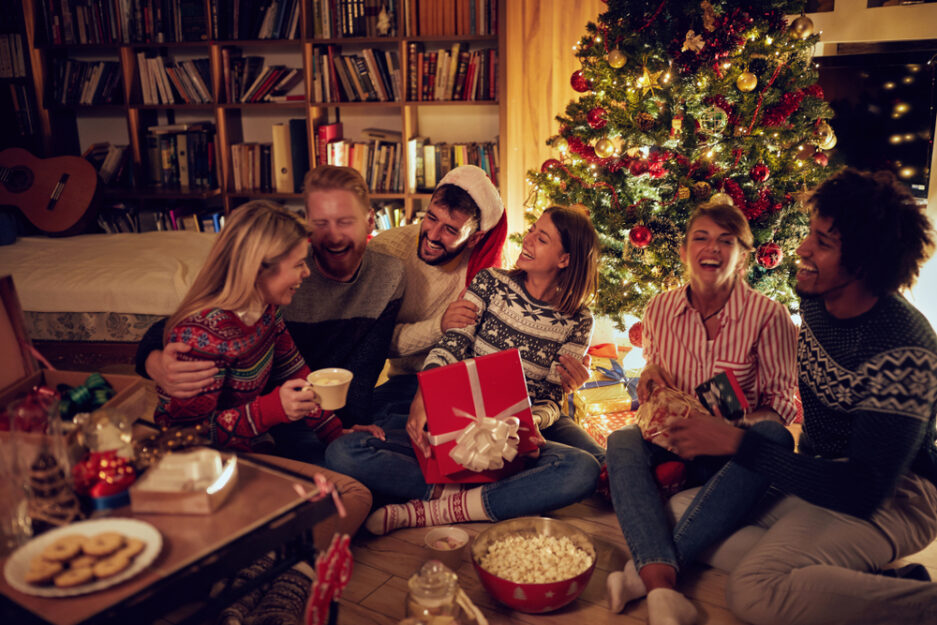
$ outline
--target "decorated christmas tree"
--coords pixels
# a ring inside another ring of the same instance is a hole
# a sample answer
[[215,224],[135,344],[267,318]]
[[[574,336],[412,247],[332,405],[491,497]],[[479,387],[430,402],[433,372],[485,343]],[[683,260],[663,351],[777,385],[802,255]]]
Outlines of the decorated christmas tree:
[[586,26],[587,33],[573,50],[583,66],[571,76],[571,87],[579,93],[559,119],[559,134],[546,141],[558,154],[527,176],[532,186],[527,217],[534,217],[550,204],[584,204],[589,210],[603,244],[599,299],[593,310],[624,323],[624,314],[640,317],[649,298],[682,282],[678,251],[689,214],[699,202],[729,199],[746,214],[755,237],[756,249],[748,278],[753,287],[794,310],[796,306],[793,284],[795,250],[805,231],[807,217],[802,208],[804,192],[830,174],[826,151],[837,141],[827,121],[833,114],[823,97],[811,55],[819,36],[804,14],[788,23],[786,16],[801,12],[804,2],[777,0],[706,0],[697,3],[660,0],[608,0],[608,10]]

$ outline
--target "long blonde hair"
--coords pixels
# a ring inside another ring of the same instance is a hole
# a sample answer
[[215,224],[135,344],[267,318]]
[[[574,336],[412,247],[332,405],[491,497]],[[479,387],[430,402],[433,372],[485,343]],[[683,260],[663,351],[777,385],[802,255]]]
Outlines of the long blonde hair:
[[276,203],[266,200],[253,200],[242,205],[231,214],[192,285],[177,309],[168,319],[164,333],[164,343],[173,328],[186,318],[203,310],[214,308],[234,311],[247,309],[262,300],[257,281],[266,272],[276,271],[278,265],[296,246],[309,237],[309,229],[298,216]]

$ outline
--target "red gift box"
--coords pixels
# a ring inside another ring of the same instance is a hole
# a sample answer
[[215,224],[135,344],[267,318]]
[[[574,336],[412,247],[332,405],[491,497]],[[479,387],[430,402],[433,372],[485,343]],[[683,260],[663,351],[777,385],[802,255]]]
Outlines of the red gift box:
[[586,415],[580,420],[580,424],[587,433],[599,444],[603,447],[606,447],[608,435],[612,432],[625,426],[636,422],[636,411],[621,411],[595,415]]
[[[419,464],[428,483],[464,483],[493,482],[524,468],[520,455],[540,447],[540,438],[531,413],[529,397],[519,351],[512,349],[420,372],[418,378],[426,410],[432,454],[427,458],[414,446]],[[476,471],[481,465],[489,468]]]

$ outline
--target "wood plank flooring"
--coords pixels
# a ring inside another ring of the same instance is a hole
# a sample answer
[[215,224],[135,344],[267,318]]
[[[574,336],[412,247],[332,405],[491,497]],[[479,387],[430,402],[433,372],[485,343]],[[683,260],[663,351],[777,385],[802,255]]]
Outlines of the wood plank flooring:
[[[597,567],[583,594],[569,606],[552,614],[532,615],[513,611],[495,602],[482,587],[466,552],[458,571],[460,585],[493,625],[601,625],[605,624],[634,625],[647,623],[646,601],[634,602],[621,614],[613,614],[606,608],[605,579],[609,571],[622,568],[627,558],[627,548],[611,506],[597,496],[547,515],[571,523],[591,535],[597,550]],[[399,530],[383,537],[375,537],[362,530],[352,543],[355,565],[351,580],[342,597],[338,625],[394,625],[404,617],[404,600],[407,590],[407,580],[427,558],[422,544],[427,528]],[[700,625],[743,625],[727,609],[724,596],[726,575],[716,570],[697,565],[681,579],[681,589],[695,604],[701,614]],[[933,579],[937,580],[937,541],[923,551],[896,564],[919,562],[927,567]],[[473,536],[489,525],[482,523],[460,525]]]

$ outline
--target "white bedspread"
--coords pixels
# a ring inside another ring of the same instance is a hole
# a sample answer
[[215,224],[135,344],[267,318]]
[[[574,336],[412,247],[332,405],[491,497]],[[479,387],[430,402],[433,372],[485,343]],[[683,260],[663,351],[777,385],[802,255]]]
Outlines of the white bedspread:
[[53,312],[111,312],[158,315],[168,315],[174,311],[202,265],[216,236],[210,233],[172,231],[139,233],[82,235],[64,238],[22,237],[13,245],[0,246],[0,275],[11,274],[24,311]]

